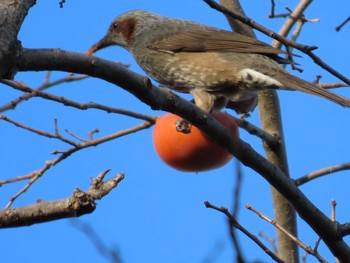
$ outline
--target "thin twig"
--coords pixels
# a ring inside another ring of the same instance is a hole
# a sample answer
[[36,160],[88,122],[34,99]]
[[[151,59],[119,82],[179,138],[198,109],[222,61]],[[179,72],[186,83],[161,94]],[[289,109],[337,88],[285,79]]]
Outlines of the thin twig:
[[[303,26],[305,23],[303,19],[298,19],[297,23],[296,24],[295,30],[293,32],[291,40],[296,41],[297,40],[299,36]],[[297,69],[299,72],[303,72],[303,70],[295,66],[296,62],[295,64],[292,53],[293,49],[294,48],[290,47],[288,49],[288,57],[291,62],[291,65],[293,69]]]
[[310,246],[305,245],[302,241],[290,233],[285,229],[278,224],[276,222],[257,210],[258,209],[253,208],[251,205],[247,204],[246,207],[249,210],[253,212],[259,216],[259,217],[268,222],[274,226],[286,235],[294,242],[308,253],[312,255],[316,258],[321,262],[323,263],[327,263],[327,262],[318,252],[313,250]]
[[4,185],[5,184],[17,182],[24,180],[27,180],[33,177],[32,173],[27,175],[19,176],[9,179],[4,180],[0,180],[0,186]]
[[254,242],[267,254],[274,260],[277,262],[281,263],[285,263],[285,261],[284,261],[280,258],[261,242],[256,236],[251,233],[241,225],[238,222],[229,212],[227,208],[223,207],[219,207],[214,205],[207,201],[203,202],[207,208],[210,208],[218,211],[226,215],[231,222],[232,226],[236,228],[244,234]]
[[331,203],[332,207],[330,219],[333,221],[336,221],[336,207],[337,203],[336,200],[332,199]]
[[47,71],[44,79],[43,85],[45,85],[51,82],[50,81],[52,71]]
[[88,132],[88,136],[89,140],[93,140],[93,135],[99,132],[99,129],[97,128],[94,129]]
[[336,31],[338,31],[339,32],[343,26],[349,22],[350,20],[350,15],[347,19],[338,26],[336,27]]
[[259,237],[260,236],[266,240],[272,247],[273,251],[276,253],[278,253],[278,249],[276,243],[276,239],[268,236],[263,232],[261,230],[259,233]]
[[299,186],[317,178],[327,175],[337,172],[350,169],[350,162],[346,163],[345,163],[327,167],[314,171],[301,177],[294,180],[294,183],[298,186]]
[[318,85],[320,87],[325,89],[329,89],[343,87],[350,87],[350,85],[347,84],[342,82],[336,83],[320,83],[320,81],[322,77],[322,75],[318,74],[317,73],[315,80],[314,79],[313,83]]
[[[332,199],[331,204],[332,209],[331,210],[331,214],[330,219],[335,222],[336,220],[336,207],[337,203],[335,199]],[[335,262],[338,263],[339,263],[341,262],[337,259],[339,258],[335,258]]]
[[27,176],[32,179],[18,192],[13,196],[11,197],[9,202],[5,207],[5,209],[8,209],[18,197],[27,191],[42,175],[52,167],[68,157],[74,153],[82,149],[99,145],[99,144],[124,136],[138,131],[144,129],[148,128],[153,124],[147,121],[145,122],[130,128],[120,131],[114,133],[106,136],[100,137],[100,138],[84,142],[78,144],[74,147],[62,152],[60,156],[55,159],[48,161],[46,161],[44,166],[40,169],[35,171]]
[[235,177],[236,179],[234,193],[234,202],[232,216],[235,218],[237,218],[240,206],[240,199],[242,187],[243,175],[241,163],[237,160],[236,163],[236,170]]
[[343,87],[350,87],[350,85],[349,85],[345,83],[319,83],[318,86],[322,87],[320,88],[329,89]]
[[[84,79],[88,77],[87,75],[82,75],[76,76],[70,73],[67,76],[52,82],[50,82],[51,71],[47,71],[47,72],[46,76],[42,85],[32,90],[35,90],[42,91],[60,84],[68,82],[77,81]],[[4,104],[5,105],[0,106],[0,112],[16,108],[21,102],[27,101],[32,98],[36,96],[34,92],[31,93],[27,93],[18,97],[18,98],[14,99],[8,103]],[[13,81],[5,80],[1,80],[0,82],[9,86],[14,87],[15,83]],[[22,83],[17,81],[17,83],[21,83],[22,85],[26,85]]]
[[87,140],[80,137],[81,136],[76,135],[68,129],[65,129],[65,132],[77,140],[81,142],[86,142]]
[[99,253],[101,255],[106,258],[109,262],[117,263],[121,263],[122,262],[119,251],[115,248],[110,248],[105,244],[104,239],[99,236],[96,232],[92,225],[88,224],[90,223],[85,223],[81,221],[76,220],[72,220],[71,225],[86,235],[91,242]]
[[155,121],[156,117],[138,113],[134,112],[128,110],[115,108],[100,104],[93,102],[85,103],[81,103],[65,98],[61,96],[57,96],[52,94],[35,89],[29,87],[23,83],[16,81],[5,80],[1,80],[1,82],[10,86],[15,89],[28,93],[35,97],[39,97],[61,103],[65,105],[65,106],[69,106],[83,110],[92,109],[99,109],[107,112],[108,113],[115,113],[120,114],[131,117],[148,121],[153,122]]
[[59,0],[59,7],[62,8],[64,7],[64,3],[67,2],[65,0],[61,0],[60,2]]
[[272,135],[266,132],[260,128],[251,123],[244,119],[234,117],[235,120],[238,126],[244,129],[251,134],[256,136],[263,140],[265,142],[272,148],[277,145],[279,144],[279,140]]
[[[334,199],[332,199],[331,204],[332,206],[330,219],[333,221],[335,221],[335,210],[336,212],[335,208],[337,203],[336,202]],[[322,239],[319,236],[317,240],[316,239],[315,245],[313,249],[313,251],[318,251],[318,248],[320,243]],[[307,262],[307,257],[308,253],[305,251],[304,255],[302,257],[302,262],[305,263]]]
[[[233,199],[233,208],[232,217],[236,219],[237,221],[237,218],[240,206],[240,195],[242,187],[242,169],[241,164],[238,160],[234,163],[236,163],[236,172],[234,177],[236,178],[235,186],[234,190]],[[236,235],[236,229],[229,217],[228,219],[230,236],[235,250],[236,252],[236,262],[239,263],[245,262],[241,248]]]
[[273,0],[271,0],[271,11],[269,15],[268,14],[268,18],[272,18],[275,17],[275,1]]
[[77,146],[77,143],[66,138],[62,136],[58,133],[57,126],[57,119],[55,122],[55,133],[52,133],[39,130],[25,125],[15,121],[5,116],[1,116],[0,114],[0,120],[2,120],[12,124],[18,127],[29,131],[38,135],[50,138],[54,138],[62,141],[73,146]]

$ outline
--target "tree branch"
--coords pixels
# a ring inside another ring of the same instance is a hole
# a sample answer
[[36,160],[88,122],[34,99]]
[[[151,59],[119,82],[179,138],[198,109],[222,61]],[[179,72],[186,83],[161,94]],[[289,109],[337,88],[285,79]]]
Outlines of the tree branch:
[[35,0],[24,0],[20,1],[16,0],[0,0],[0,16],[1,20],[0,33],[0,78],[11,78],[15,75],[16,71],[15,65],[16,63],[16,59],[21,50],[21,43],[17,40],[17,36],[23,22],[29,10],[36,2]]
[[[52,82],[49,82],[49,80],[50,72],[47,72],[47,75],[45,80],[43,84],[34,90],[37,90],[42,91],[62,83],[77,81],[87,78],[89,76],[83,75],[75,76],[72,74],[68,74],[67,76]],[[32,93],[28,93],[10,101],[10,102],[0,106],[0,112],[6,111],[7,110],[16,108],[18,104],[19,104],[30,99],[36,95],[37,93],[33,92]],[[0,82],[10,86],[14,88],[17,86],[23,85],[25,84],[13,81],[5,80],[0,80]]]
[[81,222],[80,220],[72,220],[71,223],[74,227],[82,232],[88,238],[99,253],[100,255],[104,257],[111,263],[121,263],[123,262],[121,258],[121,256],[117,248],[109,248],[105,243],[103,238],[99,236],[93,227],[93,226],[88,223]]
[[277,138],[270,134],[266,132],[262,129],[256,126],[244,119],[234,117],[235,120],[237,124],[240,128],[244,129],[252,135],[254,135],[260,138],[272,148],[273,148],[279,145],[281,143],[280,142]]
[[[249,204],[247,204],[246,207],[249,211],[250,210],[259,216],[259,217],[268,222],[274,226],[286,235],[306,252],[312,255],[316,258],[317,258],[319,262],[323,263],[327,263],[327,261],[316,251],[318,250],[314,250],[309,246],[305,244],[299,239],[291,233],[278,224],[275,220],[271,219],[254,208]],[[295,253],[295,251],[289,251],[289,253]]]
[[251,233],[240,224],[238,222],[230,213],[226,207],[219,207],[214,205],[207,201],[205,201],[204,204],[206,208],[210,208],[225,214],[230,221],[232,226],[236,228],[244,234],[254,242],[267,254],[275,261],[281,263],[285,263],[284,259],[279,258],[276,254],[265,246],[256,236]]
[[106,170],[99,175],[92,182],[89,189],[84,192],[78,189],[75,189],[71,197],[68,198],[50,202],[40,201],[32,205],[13,209],[5,209],[0,212],[0,228],[8,228],[24,226],[56,220],[65,218],[76,217],[90,213],[94,211],[96,207],[95,200],[101,199],[117,186],[120,181],[124,178],[124,174],[121,173],[110,179],[104,182],[103,181],[104,177],[110,170]]
[[[57,96],[40,90],[41,89],[34,89],[29,87],[23,83],[17,81],[5,80],[0,80],[0,82],[10,86],[15,89],[26,93],[24,96],[20,97],[25,99],[33,97],[40,97],[49,100],[61,103],[68,106],[83,110],[92,109],[97,109],[105,111],[108,113],[115,113],[120,114],[131,117],[144,120],[149,121],[154,123],[156,118],[156,117],[134,112],[128,110],[111,107],[101,104],[93,102],[84,103],[80,103],[66,98],[61,96]],[[13,105],[13,103],[11,102],[2,107],[5,107],[6,110],[9,104]],[[1,113],[1,107],[0,110]]]
[[350,163],[342,163],[344,164],[340,164],[327,167],[314,171],[301,177],[294,180],[295,184],[298,186],[299,186],[317,178],[337,172],[350,169]]
[[336,31],[340,31],[342,27],[346,25],[350,20],[350,15],[348,18],[343,21],[340,25],[336,27]]
[[[76,152],[85,148],[96,146],[100,144],[117,138],[125,135],[130,134],[143,129],[149,128],[153,124],[147,121],[133,127],[116,132],[99,138],[95,139],[84,140],[82,143],[76,144],[71,148],[67,150],[61,151],[54,151],[53,154],[60,154],[59,157],[49,161],[46,161],[43,167],[35,171],[28,175],[18,177],[11,179],[0,181],[0,185],[3,184],[21,180],[29,179],[28,183],[19,191],[13,196],[11,198],[5,208],[6,209],[10,207],[16,199],[30,188],[44,173],[57,164]],[[35,129],[30,128],[30,131],[38,134],[46,137],[46,133]],[[66,139],[64,140],[61,139],[62,136],[56,132],[56,134],[52,137],[66,142]],[[19,128],[27,129],[27,127],[20,125]]]
[[281,169],[271,163],[251,148],[252,147],[235,136],[231,136],[228,130],[210,116],[191,103],[183,99],[166,89],[153,86],[148,79],[129,70],[120,64],[107,61],[96,57],[59,50],[49,50],[51,49],[36,50],[24,49],[21,57],[18,61],[18,67],[20,71],[43,70],[58,70],[86,74],[103,79],[121,87],[134,95],[153,109],[160,109],[172,112],[184,118],[198,127],[218,144],[227,149],[239,160],[245,165],[250,167],[261,175],[283,195],[294,207],[298,212],[302,219],[304,219],[325,242],[330,249],[338,258],[346,260],[350,258],[350,250],[347,245],[337,233],[337,223],[333,222],[314,205],[307,198],[295,185],[293,181],[285,176]]

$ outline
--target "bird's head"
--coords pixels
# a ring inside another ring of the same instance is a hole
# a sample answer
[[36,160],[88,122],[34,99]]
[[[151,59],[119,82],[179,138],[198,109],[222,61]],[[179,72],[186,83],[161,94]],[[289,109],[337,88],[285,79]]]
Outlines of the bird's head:
[[104,48],[109,46],[116,45],[126,48],[128,50],[130,50],[136,38],[143,32],[145,32],[145,29],[151,29],[154,24],[160,19],[162,19],[162,17],[152,13],[146,11],[140,10],[133,10],[119,16],[113,20],[110,26],[106,35],[98,42],[91,47],[87,53],[92,54],[97,51]]

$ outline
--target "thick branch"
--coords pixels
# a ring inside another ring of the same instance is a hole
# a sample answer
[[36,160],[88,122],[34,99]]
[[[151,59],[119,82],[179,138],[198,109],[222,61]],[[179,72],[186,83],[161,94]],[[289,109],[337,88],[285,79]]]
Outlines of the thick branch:
[[25,49],[21,58],[18,62],[18,67],[21,71],[56,70],[86,74],[103,79],[119,86],[133,94],[139,99],[153,108],[172,112],[188,120],[198,127],[217,143],[227,149],[245,165],[250,167],[262,176],[272,185],[292,204],[302,218],[320,235],[327,245],[338,258],[344,261],[350,259],[350,249],[340,236],[337,235],[337,223],[333,222],[306,198],[306,197],[284,173],[276,166],[272,164],[254,150],[248,144],[233,136],[231,136],[227,129],[218,123],[218,122],[191,103],[183,99],[166,89],[152,86],[149,80],[129,70],[120,64],[115,63],[81,54],[59,50],[31,50]]
[[21,49],[20,43],[17,39],[17,35],[26,16],[29,9],[35,4],[36,0],[24,0],[20,1],[16,0],[1,0],[0,3],[0,78],[12,78],[16,71],[15,66],[15,61]]
[[104,182],[102,180],[109,170],[106,170],[100,174],[97,178],[92,181],[90,189],[84,192],[76,188],[71,197],[64,199],[50,202],[40,201],[32,205],[13,209],[7,209],[0,211],[0,228],[4,228],[26,226],[39,223],[47,222],[60,219],[74,217],[78,217],[82,215],[92,213],[96,207],[95,200],[102,198],[118,185],[119,182],[124,178],[124,174],[120,174]]

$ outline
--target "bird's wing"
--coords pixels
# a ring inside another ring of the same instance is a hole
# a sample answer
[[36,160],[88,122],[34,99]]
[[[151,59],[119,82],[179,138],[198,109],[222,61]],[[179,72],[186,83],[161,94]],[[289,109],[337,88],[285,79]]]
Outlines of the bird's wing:
[[203,52],[207,51],[220,52],[255,53],[267,55],[274,55],[287,53],[255,39],[227,31],[208,27],[195,29],[178,31],[173,34],[169,34],[162,38],[155,41],[149,48],[159,50],[174,52]]

